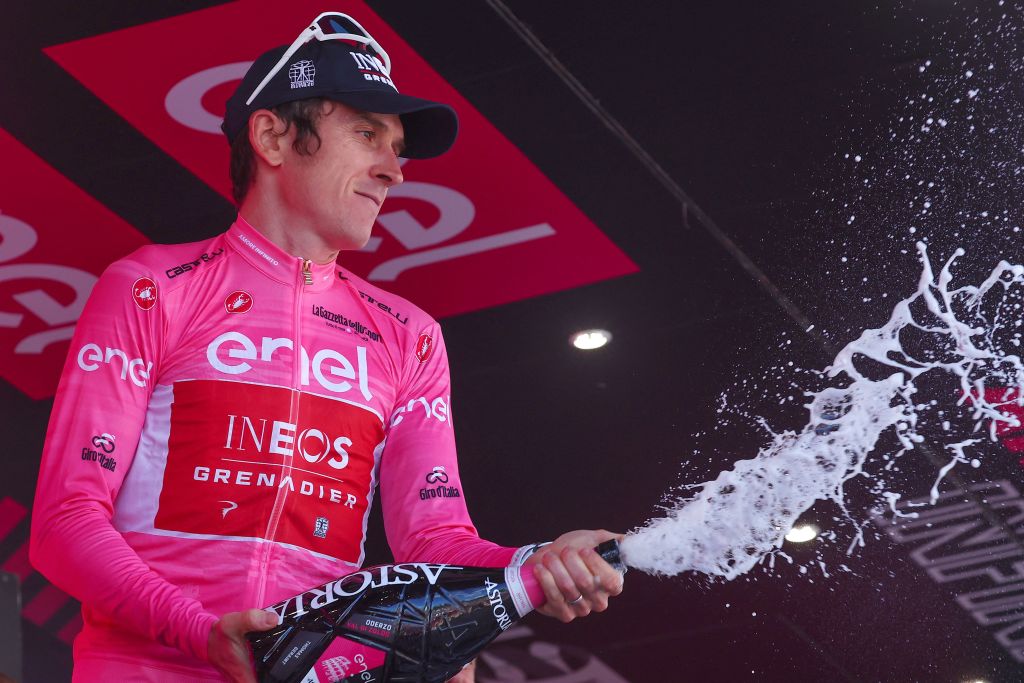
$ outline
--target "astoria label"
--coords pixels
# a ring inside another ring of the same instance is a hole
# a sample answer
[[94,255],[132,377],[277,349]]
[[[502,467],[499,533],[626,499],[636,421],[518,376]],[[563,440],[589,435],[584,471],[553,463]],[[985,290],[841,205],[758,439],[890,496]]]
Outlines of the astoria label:
[[311,609],[321,609],[330,605],[341,598],[355,596],[369,589],[397,585],[408,585],[425,578],[428,585],[434,586],[442,573],[448,570],[462,570],[459,566],[418,563],[406,563],[379,567],[376,571],[361,570],[290,598],[266,609],[277,614],[282,623],[285,618],[297,618],[305,614]]

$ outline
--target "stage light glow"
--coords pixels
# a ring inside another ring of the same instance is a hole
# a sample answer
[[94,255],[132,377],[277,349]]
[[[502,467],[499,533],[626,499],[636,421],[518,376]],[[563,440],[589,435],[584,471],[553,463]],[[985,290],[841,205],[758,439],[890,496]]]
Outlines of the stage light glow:
[[802,543],[807,542],[817,537],[818,533],[818,529],[812,525],[806,524],[794,526],[786,535],[785,540],[795,543]]
[[603,347],[611,341],[612,337],[611,333],[607,331],[598,329],[591,329],[578,332],[572,336],[571,343],[577,348],[583,350],[591,350]]

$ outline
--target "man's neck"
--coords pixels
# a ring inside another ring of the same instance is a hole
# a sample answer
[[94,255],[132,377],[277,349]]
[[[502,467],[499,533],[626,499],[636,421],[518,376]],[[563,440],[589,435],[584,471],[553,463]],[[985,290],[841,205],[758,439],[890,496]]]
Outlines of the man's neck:
[[333,263],[337,259],[339,251],[333,250],[325,244],[313,226],[305,225],[302,220],[290,215],[257,196],[248,195],[239,210],[239,215],[256,230],[269,240],[286,252],[299,258],[308,259],[318,264]]

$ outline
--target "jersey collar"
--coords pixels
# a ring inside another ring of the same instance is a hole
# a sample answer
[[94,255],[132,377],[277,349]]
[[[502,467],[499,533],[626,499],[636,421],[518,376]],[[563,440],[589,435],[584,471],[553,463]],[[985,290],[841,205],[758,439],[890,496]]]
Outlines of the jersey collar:
[[[256,268],[272,278],[286,284],[296,285],[304,282],[303,269],[304,260],[288,253],[266,237],[245,220],[242,216],[238,215],[237,219],[228,231],[229,241],[242,256]],[[337,267],[335,263],[321,264],[310,262],[308,267],[313,283],[305,285],[307,289],[314,290],[326,289],[333,284]]]

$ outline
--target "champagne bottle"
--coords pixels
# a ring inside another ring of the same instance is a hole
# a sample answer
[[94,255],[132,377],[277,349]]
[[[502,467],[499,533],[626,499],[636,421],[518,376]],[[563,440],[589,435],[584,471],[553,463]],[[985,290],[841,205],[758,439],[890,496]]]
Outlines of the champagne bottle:
[[[546,600],[530,567],[483,568],[423,563],[402,563],[364,569],[306,591],[268,608],[279,616],[279,625],[271,630],[249,634],[259,683],[442,683],[456,674],[492,640]],[[596,547],[600,555],[620,572],[625,572],[616,541],[611,540]]]

